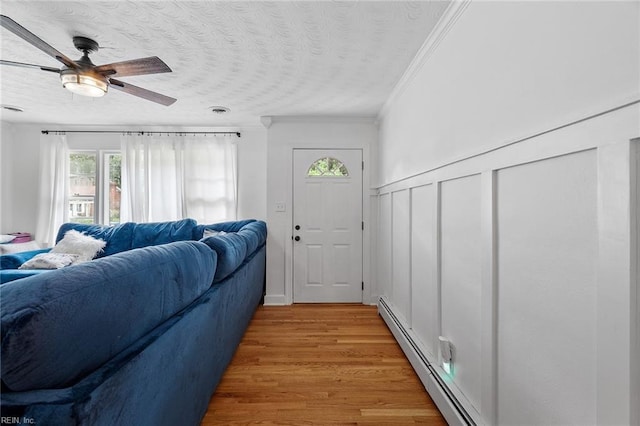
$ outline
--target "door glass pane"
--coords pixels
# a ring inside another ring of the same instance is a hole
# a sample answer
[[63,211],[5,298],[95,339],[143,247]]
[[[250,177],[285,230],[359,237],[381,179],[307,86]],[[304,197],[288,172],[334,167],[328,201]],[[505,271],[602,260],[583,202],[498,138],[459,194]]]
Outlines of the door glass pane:
[[69,198],[69,222],[92,224],[95,223],[96,172],[96,155],[88,153],[70,153]]
[[349,176],[348,170],[344,164],[339,160],[335,158],[331,157],[327,157],[316,160],[309,168],[306,176],[325,176],[344,177]]

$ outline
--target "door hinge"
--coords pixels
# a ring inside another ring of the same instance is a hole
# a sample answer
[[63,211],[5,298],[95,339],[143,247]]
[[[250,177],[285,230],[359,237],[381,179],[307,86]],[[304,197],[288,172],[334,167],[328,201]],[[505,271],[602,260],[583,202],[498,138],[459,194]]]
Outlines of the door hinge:
[[362,282],[362,285],[361,289],[364,290],[364,282]]
[[365,164],[363,160],[362,162],[362,170],[364,170],[365,166]]
[[364,230],[364,223],[362,220],[361,225],[361,229]]

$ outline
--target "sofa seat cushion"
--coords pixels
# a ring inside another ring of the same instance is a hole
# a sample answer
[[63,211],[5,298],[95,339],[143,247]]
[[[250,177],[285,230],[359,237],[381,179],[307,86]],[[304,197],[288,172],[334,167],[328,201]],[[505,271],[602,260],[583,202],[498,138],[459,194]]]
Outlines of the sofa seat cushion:
[[75,230],[81,233],[106,242],[104,249],[96,255],[98,258],[108,256],[131,249],[131,241],[135,224],[129,222],[113,226],[92,225],[73,223],[66,223],[61,226],[57,234],[56,243],[61,241],[69,230]]
[[247,255],[247,243],[245,239],[237,233],[226,233],[226,234],[209,237],[202,240],[208,246],[217,253],[217,265],[213,282],[217,283],[223,280],[232,274],[244,261]]
[[68,387],[108,361],[169,318],[189,305],[210,287],[216,267],[216,255],[204,244],[192,240],[134,250],[10,282],[0,286],[2,383],[3,389],[14,391]]
[[182,241],[193,240],[192,235],[198,223],[193,219],[184,219],[179,221],[167,222],[143,223],[136,223],[133,232],[131,243],[131,248],[137,248],[163,244],[178,241]]

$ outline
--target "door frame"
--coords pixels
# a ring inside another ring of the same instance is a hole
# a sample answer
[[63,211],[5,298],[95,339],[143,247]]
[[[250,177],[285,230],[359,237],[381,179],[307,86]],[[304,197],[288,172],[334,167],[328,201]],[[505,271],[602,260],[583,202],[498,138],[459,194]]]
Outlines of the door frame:
[[[364,208],[364,153],[362,148],[313,148],[305,147],[303,148],[295,148],[292,150],[291,165],[291,173],[292,177],[291,182],[291,219],[290,232],[292,233],[291,242],[291,275],[292,279],[291,288],[291,303],[295,303],[295,284],[294,280],[295,274],[295,267],[294,263],[295,259],[295,243],[293,239],[294,223],[294,214],[296,206],[295,199],[295,151],[321,151],[325,152],[330,151],[352,151],[359,152],[363,167],[360,182],[360,218],[363,224],[365,215]],[[360,234],[361,242],[361,252],[360,277],[364,284],[364,278],[365,262],[364,258],[365,254],[365,249],[364,228]],[[365,292],[363,287],[361,291],[360,303],[365,304]],[[316,303],[324,303],[322,302],[313,302]]]
[[362,276],[364,283],[364,288],[362,300],[362,304],[369,305],[376,305],[378,301],[377,291],[370,272],[371,262],[371,256],[375,253],[375,249],[372,231],[375,225],[377,208],[374,208],[378,191],[370,188],[370,175],[371,166],[369,145],[338,146],[330,145],[325,146],[318,144],[313,146],[297,144],[292,144],[286,147],[286,159],[283,160],[289,165],[286,169],[287,177],[285,220],[287,224],[284,237],[284,297],[280,299],[277,295],[265,297],[265,304],[280,305],[289,305],[293,304],[293,193],[293,152],[297,149],[322,150],[346,150],[357,149],[362,151],[364,166],[362,177],[362,212],[364,224],[364,230],[362,235],[363,241]]

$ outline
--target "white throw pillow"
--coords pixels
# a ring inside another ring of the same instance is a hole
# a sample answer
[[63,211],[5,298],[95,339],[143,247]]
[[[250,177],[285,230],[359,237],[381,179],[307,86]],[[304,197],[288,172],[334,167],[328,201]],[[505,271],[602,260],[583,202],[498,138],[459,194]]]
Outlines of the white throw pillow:
[[217,231],[210,229],[204,229],[203,235],[203,239],[206,238],[213,236],[224,235],[227,233],[223,231]]
[[75,230],[70,230],[66,232],[64,237],[52,248],[51,253],[57,253],[74,254],[78,255],[78,259],[73,263],[79,263],[88,261],[94,258],[106,246],[106,242],[81,233]]
[[0,244],[5,243],[7,243],[14,240],[16,237],[17,236],[11,235],[0,234]]
[[72,264],[80,257],[76,254],[54,253],[48,252],[50,253],[40,253],[22,264],[18,269],[58,269]]

